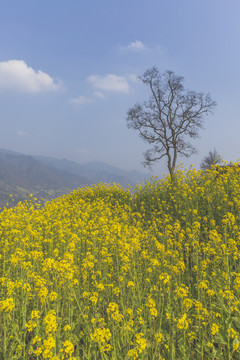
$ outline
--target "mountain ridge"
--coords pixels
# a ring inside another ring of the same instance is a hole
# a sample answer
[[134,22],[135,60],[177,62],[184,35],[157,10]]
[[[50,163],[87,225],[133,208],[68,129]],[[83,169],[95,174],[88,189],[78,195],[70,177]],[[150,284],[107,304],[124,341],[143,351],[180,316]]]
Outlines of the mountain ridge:
[[149,178],[152,176],[149,174],[145,174],[136,170],[124,170],[112,165],[110,165],[101,161],[93,161],[86,163],[81,164],[71,160],[63,159],[57,159],[52,157],[36,156],[35,158],[45,164],[55,168],[69,172],[73,174],[84,176],[88,178],[92,184],[103,182],[114,182],[118,183],[124,187],[131,186],[136,186],[137,181],[142,182],[145,178]]
[[0,206],[3,207],[8,200],[11,193],[16,201],[23,201],[30,193],[39,199],[49,200],[68,193],[74,189],[85,186],[96,184],[100,182],[105,183],[117,183],[124,187],[135,186],[137,182],[142,182],[145,178],[149,178],[150,174],[145,174],[135,170],[127,171],[100,161],[93,161],[85,164],[81,164],[67,159],[59,159],[51,157],[28,155],[5,149],[0,149]]

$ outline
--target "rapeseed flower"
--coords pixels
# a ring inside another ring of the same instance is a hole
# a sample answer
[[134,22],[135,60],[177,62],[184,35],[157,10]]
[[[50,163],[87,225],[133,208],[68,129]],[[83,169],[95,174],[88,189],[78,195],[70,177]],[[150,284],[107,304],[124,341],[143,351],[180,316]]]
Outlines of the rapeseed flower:
[[52,360],[77,359],[87,360],[90,355],[95,358],[105,357],[130,359],[159,357],[168,360],[173,357],[181,359],[187,356],[210,358],[215,357],[215,338],[219,341],[222,358],[238,359],[240,286],[240,275],[238,271],[240,264],[240,169],[236,164],[231,167],[219,168],[204,172],[178,170],[174,182],[167,177],[161,180],[154,179],[141,185],[131,192],[114,185],[101,184],[76,190],[51,202],[41,205],[33,197],[11,209],[4,209],[0,214],[0,263],[2,271],[0,283],[1,340],[0,359],[19,360],[33,356]]

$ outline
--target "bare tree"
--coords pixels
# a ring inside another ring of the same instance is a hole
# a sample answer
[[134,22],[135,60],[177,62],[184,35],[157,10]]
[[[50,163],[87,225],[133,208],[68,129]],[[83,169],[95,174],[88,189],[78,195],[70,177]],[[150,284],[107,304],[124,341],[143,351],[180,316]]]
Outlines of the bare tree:
[[174,173],[178,154],[189,158],[197,150],[187,141],[187,137],[194,138],[198,138],[198,130],[203,127],[203,116],[209,114],[216,104],[211,98],[209,94],[198,93],[194,91],[185,91],[183,84],[183,77],[177,76],[171,71],[167,71],[162,74],[160,74],[157,68],[153,67],[145,72],[139,79],[150,88],[150,99],[142,104],[136,104],[127,111],[127,127],[138,131],[139,135],[143,140],[152,145],[152,147],[144,153],[144,166],[151,166],[152,163],[161,159],[166,156],[168,169],[172,179]]
[[209,151],[208,155],[204,157],[200,165],[200,167],[203,171],[204,170],[210,169],[212,165],[216,165],[222,162],[222,159],[219,153],[217,152],[215,148],[214,149],[213,151]]

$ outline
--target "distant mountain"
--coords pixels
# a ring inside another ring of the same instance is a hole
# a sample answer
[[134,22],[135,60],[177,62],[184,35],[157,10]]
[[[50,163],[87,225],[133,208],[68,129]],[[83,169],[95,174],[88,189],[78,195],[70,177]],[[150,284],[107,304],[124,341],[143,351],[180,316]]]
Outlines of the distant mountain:
[[16,201],[23,200],[31,193],[36,197],[48,200],[69,192],[76,188],[101,182],[106,183],[117,183],[124,187],[136,185],[137,181],[142,182],[145,178],[149,178],[150,175],[135,171],[126,171],[111,165],[101,162],[95,161],[84,164],[80,164],[76,162],[64,159],[58,159],[50,157],[24,155],[16,152],[4,149],[0,149],[0,207],[4,206],[8,199],[11,193]]
[[65,172],[57,169],[51,168],[45,165],[31,156],[17,154],[13,154],[7,151],[0,151],[0,207],[4,206],[11,193],[16,201],[25,199],[30,193],[39,198],[40,197],[48,200],[66,193],[76,188],[84,186],[88,184],[89,180],[83,177]]
[[89,179],[91,184],[96,184],[100,182],[107,183],[111,183],[116,182],[124,187],[131,186],[136,186],[137,181],[141,182],[145,180],[145,178],[149,178],[152,176],[135,170],[129,171],[123,170],[117,167],[98,161],[94,161],[84,164],[80,164],[76,162],[63,159],[58,159],[50,157],[37,156],[36,159],[46,165],[59,170],[68,172],[72,174],[83,176]]
[[73,188],[80,185],[84,185],[88,183],[88,179],[70,174],[66,172],[51,168],[45,165],[31,156],[20,155],[16,155],[4,154],[0,152],[0,180],[6,182],[8,185],[28,187],[33,189],[41,187],[42,188],[57,188],[64,187],[68,186]]

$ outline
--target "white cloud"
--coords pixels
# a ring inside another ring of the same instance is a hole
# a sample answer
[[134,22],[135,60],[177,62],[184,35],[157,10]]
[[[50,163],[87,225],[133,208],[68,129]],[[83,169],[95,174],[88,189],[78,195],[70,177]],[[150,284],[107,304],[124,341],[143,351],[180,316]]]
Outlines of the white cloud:
[[84,96],[81,95],[76,98],[71,99],[70,101],[71,103],[80,104],[84,104],[93,102],[94,101],[90,98],[88,98]]
[[161,45],[156,44],[150,47],[143,43],[142,41],[137,40],[125,46],[118,46],[117,49],[118,51],[123,52],[133,52],[137,53],[142,52],[147,52],[151,54],[152,53],[163,54],[167,52],[167,49]]
[[114,91],[119,92],[128,93],[130,88],[128,83],[126,77],[113,74],[107,74],[106,76],[92,75],[88,77],[88,81],[96,88],[105,91]]
[[146,45],[141,41],[137,40],[135,41],[130,43],[126,48],[126,49],[134,51],[140,51],[147,50],[147,49]]
[[94,95],[95,97],[99,99],[106,99],[106,98],[102,92],[96,91],[95,90]]
[[95,103],[99,100],[107,99],[104,92],[120,92],[127,93],[130,91],[130,87],[128,83],[130,81],[132,82],[136,80],[133,74],[125,76],[120,76],[113,74],[108,74],[104,76],[92,75],[87,78],[87,80],[93,87],[98,90],[92,92],[92,96],[88,97],[81,95],[77,97],[70,100],[71,103],[80,105],[90,103]]
[[130,43],[130,44],[126,46],[122,46],[121,45],[120,50],[129,51],[139,52],[140,51],[144,51],[148,50],[148,47],[141,41],[137,40],[135,41]]
[[36,71],[32,68],[27,65],[23,60],[11,60],[4,62],[0,62],[0,90],[11,90],[35,93],[46,91],[55,91],[59,89],[61,85],[58,83],[49,75],[40,70]]
[[94,97],[88,97],[81,95],[77,97],[70,100],[71,103],[80,105],[84,104],[93,103],[97,100],[95,99],[99,99],[102,100],[107,98],[102,93],[98,91],[94,91],[93,96]]

